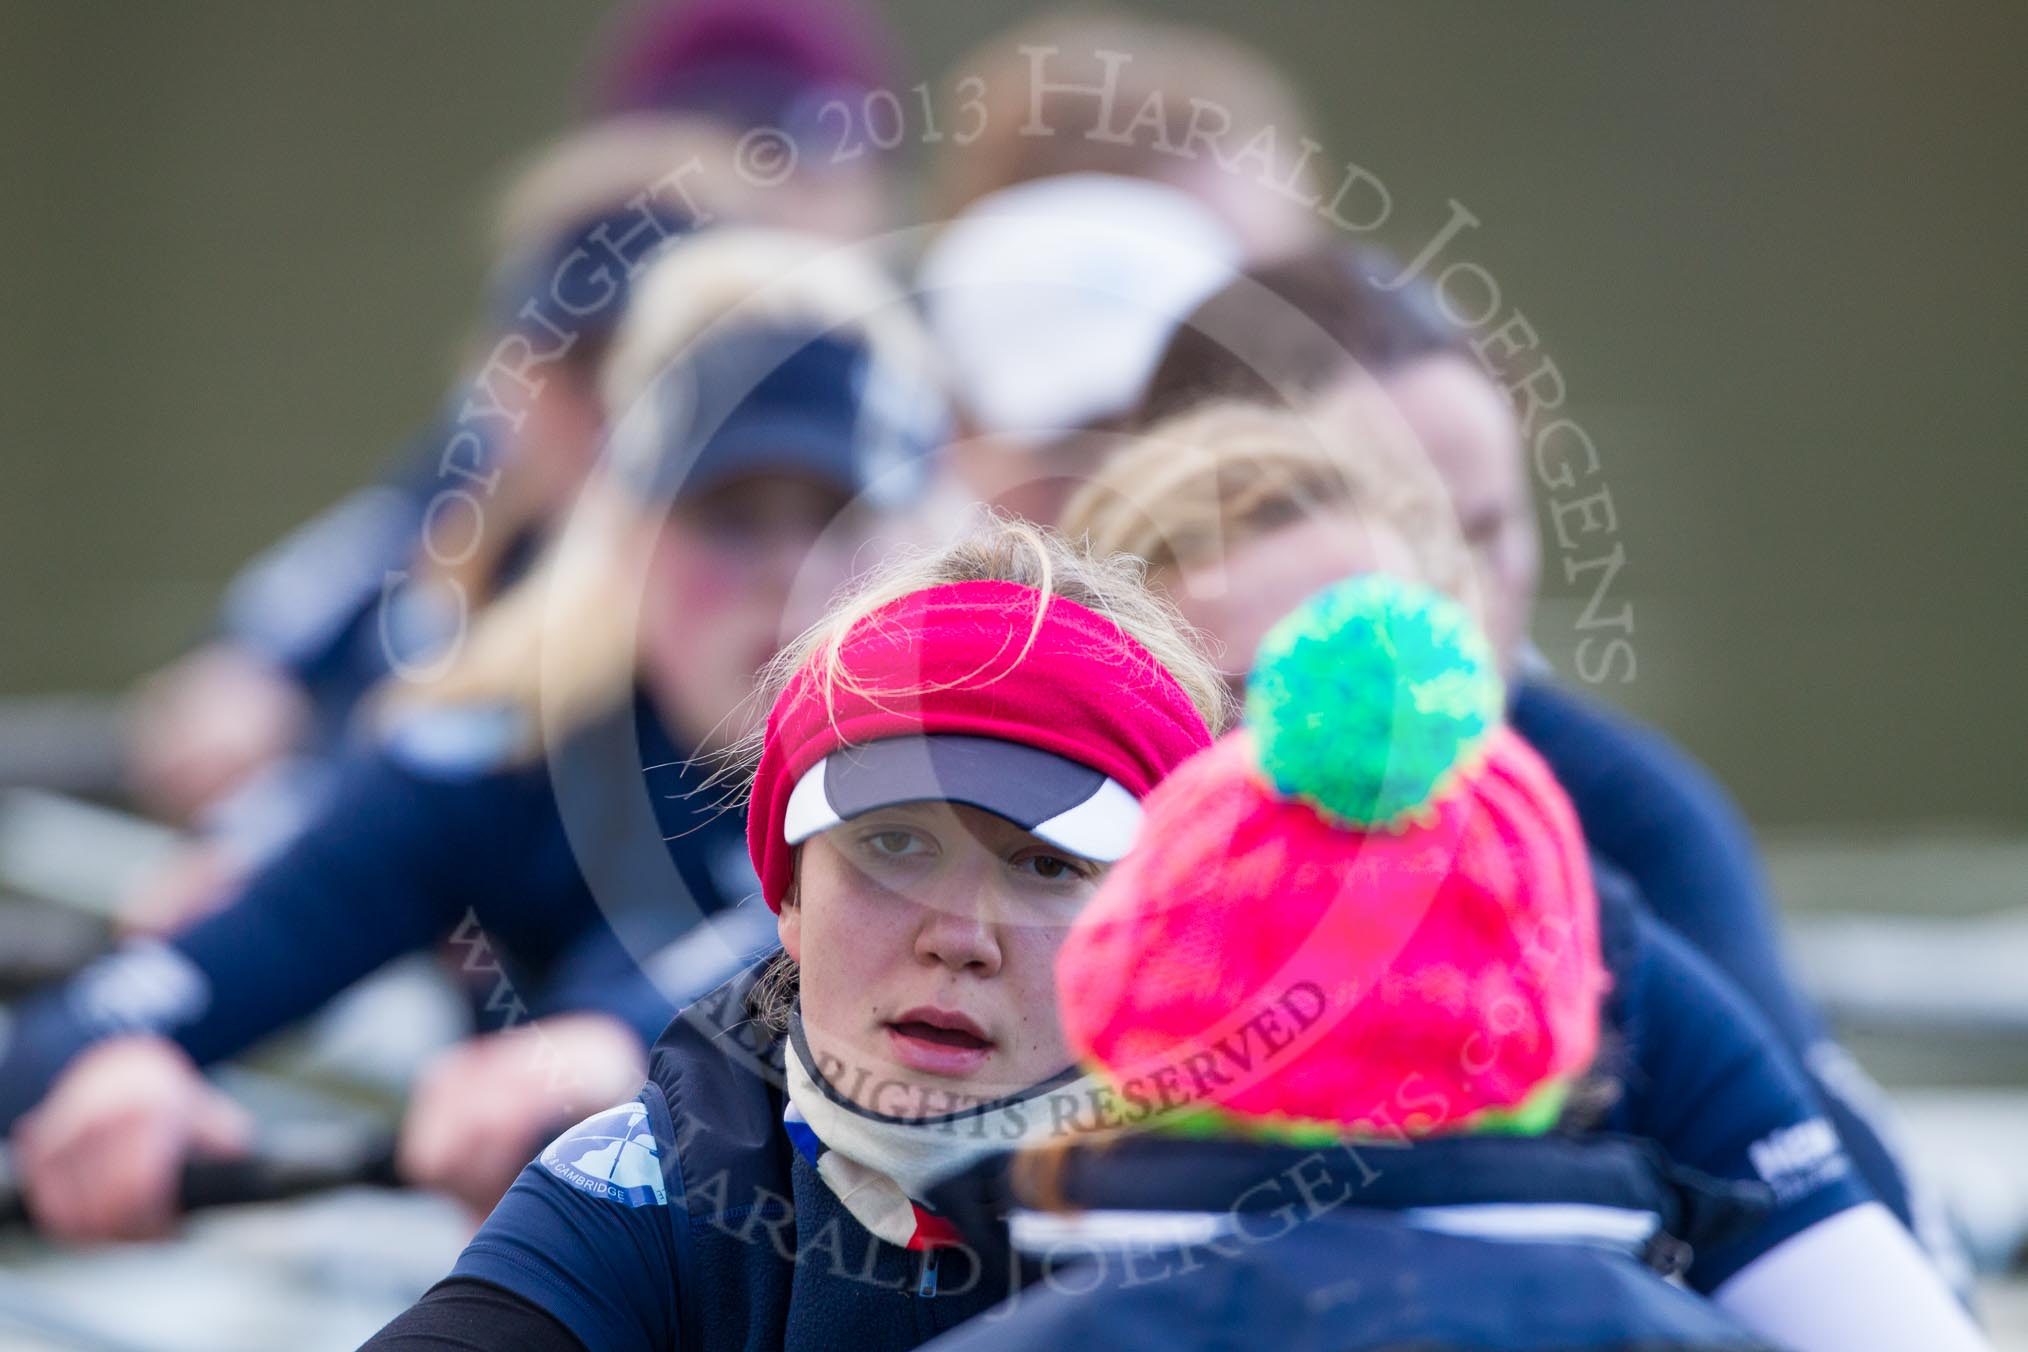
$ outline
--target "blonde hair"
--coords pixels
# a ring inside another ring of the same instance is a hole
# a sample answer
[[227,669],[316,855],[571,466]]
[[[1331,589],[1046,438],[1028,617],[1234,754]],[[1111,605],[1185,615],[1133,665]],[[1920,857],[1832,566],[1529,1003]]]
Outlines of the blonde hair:
[[732,171],[736,133],[721,122],[704,116],[639,113],[610,118],[554,138],[514,164],[496,198],[490,232],[496,258],[504,262],[553,245],[564,234],[645,194],[704,223],[724,219],[739,221],[752,217],[751,195],[758,191]]
[[[978,84],[981,135],[943,154],[935,166],[934,200],[941,213],[951,216],[986,195],[1020,183],[1064,173],[1095,172],[1154,178],[1188,167],[1199,152],[1183,153],[1194,114],[1191,99],[1215,104],[1232,118],[1227,136],[1236,147],[1272,128],[1279,160],[1261,176],[1282,183],[1291,176],[1299,143],[1311,130],[1299,97],[1282,72],[1259,52],[1215,30],[1127,14],[1078,14],[1065,12],[1032,19],[990,38],[953,65],[944,87]],[[1100,127],[1101,103],[1090,94],[1054,88],[1059,85],[1105,86],[1114,91],[1111,126],[1123,128],[1158,97],[1163,115],[1158,129],[1137,126],[1131,139],[1091,134]],[[1053,48],[1041,74],[1051,88],[1036,90],[1037,65],[1021,48]],[[1025,134],[1023,129],[1039,121],[1048,134]],[[1117,52],[1127,56],[1109,69],[1106,58]]]
[[[626,468],[607,459],[585,483],[566,530],[551,538],[525,577],[481,612],[448,667],[427,683],[393,683],[384,702],[390,708],[504,703],[542,717],[552,737],[567,733],[624,702],[636,677],[635,615],[630,605],[665,509],[640,502],[623,484]],[[866,256],[818,237],[779,230],[728,228],[678,240],[647,267],[606,360],[601,383],[609,425],[646,392],[658,374],[716,327],[787,325],[857,335],[897,369],[932,380],[928,350],[899,289]],[[532,716],[522,753],[532,756],[541,742]]]
[[906,297],[866,246],[841,245],[822,236],[777,228],[753,226],[710,230],[680,242],[640,279],[602,373],[601,387],[606,407],[616,416],[643,394],[656,376],[711,327],[792,325],[854,333],[898,369],[933,378],[937,372],[928,342]]
[[1349,435],[1341,426],[1350,410],[1330,399],[1300,412],[1235,401],[1216,401],[1158,422],[1103,462],[1067,504],[1062,530],[1097,551],[1118,551],[1140,558],[1155,576],[1219,563],[1240,547],[1311,515],[1357,511],[1391,527],[1407,545],[1421,582],[1476,605],[1474,577],[1441,481],[1424,457],[1377,430],[1371,435]]
[[[772,661],[753,694],[759,709],[768,709],[803,667],[816,663],[827,700],[851,679],[839,657],[844,640],[868,617],[901,598],[928,588],[968,581],[1004,581],[1032,587],[1044,597],[1060,597],[1103,615],[1141,646],[1178,684],[1215,737],[1225,728],[1230,714],[1229,694],[1194,632],[1168,602],[1146,586],[1141,562],[1121,553],[1103,554],[1082,548],[1056,532],[1005,514],[988,514],[972,533],[940,549],[899,556],[869,575]],[[748,997],[749,1013],[775,1032],[783,1031],[797,995],[798,971],[786,954],[777,954],[761,973]],[[717,781],[738,777],[742,791],[748,789],[765,740],[764,720],[754,719],[755,730],[723,755]],[[1031,639],[1043,621],[1043,606],[1038,604]]]

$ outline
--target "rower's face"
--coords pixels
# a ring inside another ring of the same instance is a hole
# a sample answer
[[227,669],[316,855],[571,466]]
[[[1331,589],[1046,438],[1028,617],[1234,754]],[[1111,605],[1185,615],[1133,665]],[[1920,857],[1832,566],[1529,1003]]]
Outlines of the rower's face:
[[[1506,668],[1526,636],[1539,574],[1539,538],[1525,466],[1518,418],[1504,391],[1463,356],[1441,355],[1410,363],[1380,379],[1380,391],[1443,483],[1473,563],[1485,626]],[[1351,411],[1360,408],[1357,400],[1323,405]]]
[[862,1107],[896,1116],[919,1117],[957,1110],[1028,1089],[1069,1064],[1054,993],[1054,959],[1070,925],[1096,888],[1103,866],[1070,855],[991,813],[945,803],[918,803],[866,813],[807,841],[798,850],[795,898],[781,912],[779,929],[785,949],[799,965],[801,1015],[812,1052],[832,1085]]
[[519,482],[518,488],[542,519],[549,519],[570,506],[598,459],[605,432],[604,411],[593,378],[577,367],[567,364],[551,378],[544,380],[527,400],[507,453]]
[[1415,556],[1401,535],[1385,523],[1369,520],[1350,510],[1313,515],[1244,542],[1218,560],[1162,578],[1184,619],[1212,640],[1213,658],[1235,697],[1243,699],[1245,681],[1263,637],[1274,624],[1319,590],[1346,577],[1376,572],[1421,581]]
[[733,741],[747,729],[736,721],[751,715],[749,698],[756,676],[784,640],[814,622],[818,610],[849,577],[855,553],[867,537],[865,526],[842,492],[822,482],[797,476],[753,475],[676,503],[652,550],[639,634],[643,665],[662,713],[693,747],[707,748]]

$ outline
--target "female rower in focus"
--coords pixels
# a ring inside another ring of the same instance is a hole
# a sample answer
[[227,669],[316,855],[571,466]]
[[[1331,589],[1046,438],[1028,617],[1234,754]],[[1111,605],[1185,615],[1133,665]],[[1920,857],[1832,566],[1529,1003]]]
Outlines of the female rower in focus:
[[1171,612],[1142,588],[1137,569],[1086,558],[1035,527],[993,519],[978,536],[891,569],[829,615],[778,661],[748,809],[747,841],[784,948],[683,1013],[657,1045],[639,1096],[564,1133],[522,1175],[447,1278],[368,1346],[662,1349],[673,1347],[910,1348],[988,1307],[1005,1291],[1004,1274],[983,1271],[923,1201],[930,1180],[989,1152],[1050,1136],[1087,1103],[1060,1034],[1050,973],[1057,946],[1109,865],[1127,850],[1144,797],[1171,768],[1208,743],[1222,713],[1223,689]]

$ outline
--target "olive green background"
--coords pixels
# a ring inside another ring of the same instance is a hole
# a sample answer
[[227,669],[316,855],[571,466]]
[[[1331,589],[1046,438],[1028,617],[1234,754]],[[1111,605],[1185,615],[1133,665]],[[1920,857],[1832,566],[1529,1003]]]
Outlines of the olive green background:
[[[2024,335],[2027,6],[1724,3],[1165,5],[1162,12],[1219,22],[1286,64],[1306,87],[1333,160],[1355,160],[1385,180],[1396,203],[1384,240],[1412,252],[1460,201],[1484,223],[1459,244],[1532,320],[1568,378],[1573,411],[1597,440],[1628,563],[1613,592],[1634,605],[1637,678],[1602,693],[1662,722],[1720,770],[1763,826],[1955,824],[2012,831],[2028,821],[2022,688]],[[369,475],[442,393],[481,278],[485,198],[511,156],[567,123],[579,54],[604,7],[560,0],[131,0],[0,0],[0,693],[113,689],[201,633],[221,583],[247,554]],[[923,77],[1024,7],[900,0],[890,7]],[[1552,543],[1540,643],[1568,670],[1582,588],[1565,584]]]

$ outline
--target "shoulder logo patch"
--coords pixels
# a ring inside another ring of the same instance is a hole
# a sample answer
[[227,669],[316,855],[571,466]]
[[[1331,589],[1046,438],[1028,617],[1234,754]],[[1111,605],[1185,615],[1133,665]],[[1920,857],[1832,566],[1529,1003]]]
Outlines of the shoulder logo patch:
[[601,1199],[633,1207],[667,1204],[658,1148],[644,1104],[633,1102],[598,1113],[566,1131],[542,1151],[539,1162],[552,1174],[571,1187]]
[[1851,1166],[1833,1127],[1825,1118],[1815,1117],[1772,1133],[1749,1146],[1749,1157],[1754,1170],[1773,1188],[1778,1203],[1785,1205],[1848,1173]]

